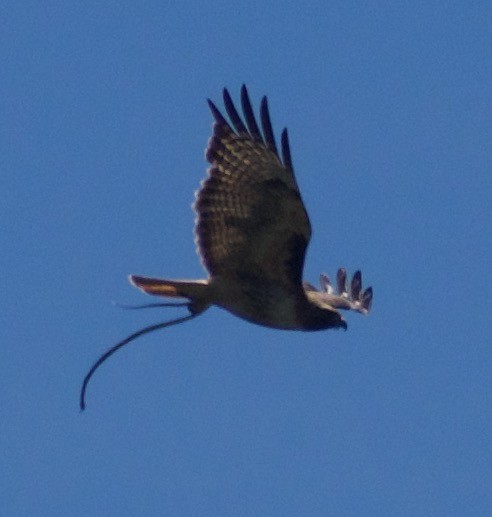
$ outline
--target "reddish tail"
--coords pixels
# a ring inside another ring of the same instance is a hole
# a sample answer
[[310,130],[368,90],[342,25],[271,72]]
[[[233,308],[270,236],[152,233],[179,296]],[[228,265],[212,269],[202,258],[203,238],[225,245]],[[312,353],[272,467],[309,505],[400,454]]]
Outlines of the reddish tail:
[[186,298],[191,301],[194,312],[201,312],[207,308],[211,302],[209,299],[208,281],[204,280],[172,280],[151,278],[134,275],[130,275],[129,279],[131,284],[148,294],[152,295],[176,298]]
[[202,299],[206,296],[208,284],[207,280],[167,280],[160,278],[149,278],[144,276],[130,275],[130,283],[146,293],[156,296],[168,296],[171,298],[187,298],[191,300]]

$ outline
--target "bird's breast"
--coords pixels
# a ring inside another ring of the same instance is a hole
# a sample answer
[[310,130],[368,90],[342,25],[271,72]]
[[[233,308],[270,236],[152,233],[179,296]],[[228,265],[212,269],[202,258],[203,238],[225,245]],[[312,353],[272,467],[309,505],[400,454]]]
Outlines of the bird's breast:
[[235,315],[253,323],[268,327],[282,329],[303,329],[299,317],[299,301],[295,296],[279,286],[273,286],[260,281],[252,281],[246,282],[232,278],[216,278],[211,281],[214,303]]

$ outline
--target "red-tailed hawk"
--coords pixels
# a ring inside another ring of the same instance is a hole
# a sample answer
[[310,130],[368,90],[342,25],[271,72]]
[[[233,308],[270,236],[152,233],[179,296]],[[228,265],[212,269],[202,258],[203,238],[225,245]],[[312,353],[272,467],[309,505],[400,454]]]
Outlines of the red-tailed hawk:
[[[370,309],[373,293],[370,287],[362,291],[361,272],[356,271],[348,289],[346,271],[342,268],[338,270],[335,293],[327,276],[321,274],[321,291],[302,279],[306,248],[311,236],[311,225],[296,182],[291,157],[287,129],[283,130],[281,137],[281,155],[277,150],[269,114],[267,98],[263,97],[260,109],[261,130],[257,124],[246,87],[242,86],[241,102],[244,119],[238,113],[227,90],[222,91],[229,123],[212,101],[208,101],[214,119],[213,134],[206,149],[206,159],[211,164],[207,177],[196,194],[194,209],[196,213],[195,238],[198,253],[209,277],[203,280],[168,280],[131,275],[129,282],[151,295],[187,299],[182,305],[188,306],[190,315],[142,329],[108,350],[93,366],[84,380],[80,401],[81,409],[85,407],[85,391],[88,381],[100,364],[121,347],[145,333],[193,318],[215,304],[250,322],[278,329],[312,331],[333,328],[348,328],[338,309],[350,309],[366,314]],[[165,303],[156,305],[168,306],[177,304]]]

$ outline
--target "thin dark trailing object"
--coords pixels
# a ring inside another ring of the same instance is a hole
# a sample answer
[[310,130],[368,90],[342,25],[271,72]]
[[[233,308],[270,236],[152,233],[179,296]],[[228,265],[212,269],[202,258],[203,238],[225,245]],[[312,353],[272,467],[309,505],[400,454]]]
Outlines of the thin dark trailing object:
[[[147,334],[160,329],[179,324],[192,319],[199,314],[192,313],[186,316],[151,325],[135,332],[109,349],[99,357],[99,358],[92,366],[86,375],[83,381],[80,394],[80,407],[81,411],[85,410],[86,405],[85,400],[86,392],[88,384],[97,369],[111,356],[121,348],[143,335]],[[180,306],[184,304],[176,304],[176,306]],[[164,306],[171,306],[171,304],[167,304]],[[135,307],[138,308],[145,308],[143,307]],[[154,304],[157,306],[160,304]]]

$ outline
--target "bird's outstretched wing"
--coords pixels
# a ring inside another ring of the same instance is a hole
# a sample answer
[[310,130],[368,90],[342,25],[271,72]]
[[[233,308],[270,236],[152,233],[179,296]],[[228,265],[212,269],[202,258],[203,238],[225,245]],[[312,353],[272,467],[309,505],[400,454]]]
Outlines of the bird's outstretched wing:
[[321,291],[318,291],[313,285],[304,282],[304,289],[315,293],[312,297],[337,309],[350,310],[354,310],[363,314],[368,314],[371,308],[373,296],[373,291],[372,286],[362,290],[362,275],[360,269],[355,272],[350,283],[350,288],[348,285],[347,273],[344,268],[340,268],[337,273],[336,286],[336,293],[327,275],[325,274],[320,275],[320,279]]
[[306,249],[311,235],[311,226],[296,182],[292,165],[287,130],[283,130],[281,138],[281,157],[277,151],[268,109],[267,98],[263,97],[260,110],[261,131],[256,121],[246,87],[242,86],[241,101],[245,123],[238,113],[227,90],[223,91],[224,103],[230,124],[210,100],[209,105],[215,120],[212,135],[206,151],[206,158],[211,164],[206,179],[197,193],[194,208],[197,214],[195,233],[198,252],[204,265],[211,277],[232,275],[276,285],[280,288],[299,290],[302,286],[302,274]]

